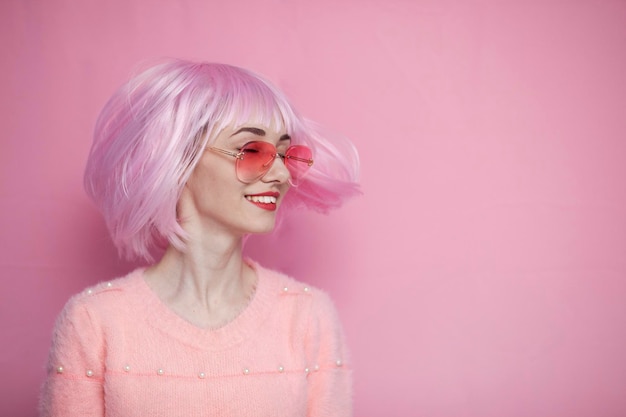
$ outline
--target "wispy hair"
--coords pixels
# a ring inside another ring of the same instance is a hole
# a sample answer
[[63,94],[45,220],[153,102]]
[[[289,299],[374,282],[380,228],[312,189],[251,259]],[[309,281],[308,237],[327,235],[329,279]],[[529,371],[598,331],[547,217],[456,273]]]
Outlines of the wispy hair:
[[129,259],[142,258],[153,262],[155,252],[170,244],[184,251],[187,235],[177,219],[177,204],[184,186],[205,149],[225,127],[236,128],[253,122],[280,130],[283,125],[295,144],[306,144],[312,148],[315,162],[305,179],[298,188],[293,188],[286,194],[279,216],[302,206],[322,212],[338,207],[349,198],[359,193],[358,178],[359,163],[357,152],[350,142],[341,137],[330,138],[316,125],[298,114],[281,91],[261,77],[245,69],[225,64],[197,63],[180,60],[165,60],[139,73],[116,91],[103,108],[95,125],[93,142],[84,177],[86,191],[102,212],[113,241],[121,255]]

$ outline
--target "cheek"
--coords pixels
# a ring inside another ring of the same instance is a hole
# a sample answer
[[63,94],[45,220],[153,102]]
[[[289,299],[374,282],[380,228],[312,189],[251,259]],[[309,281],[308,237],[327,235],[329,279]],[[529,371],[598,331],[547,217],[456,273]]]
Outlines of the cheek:
[[234,166],[228,163],[230,161],[218,159],[213,155],[208,154],[199,161],[188,181],[188,185],[195,191],[201,192],[202,191],[209,192],[213,189],[228,183],[228,179],[234,176]]
[[233,181],[237,181],[236,176],[236,169],[235,158],[227,156],[208,153],[200,160],[194,171],[195,176],[208,180],[206,181],[214,182],[218,181],[228,183],[232,183]]
[[187,201],[193,202],[197,209],[204,211],[211,210],[224,205],[230,205],[242,196],[244,185],[237,179],[235,169],[234,158],[224,157],[221,155],[215,155],[211,153],[207,153],[199,161],[187,182],[184,191]]
[[193,197],[195,203],[206,207],[217,206],[231,202],[238,198],[241,194],[242,185],[236,177],[234,165],[231,161],[211,160],[211,164],[205,163],[199,164],[194,171],[187,184],[187,186]]

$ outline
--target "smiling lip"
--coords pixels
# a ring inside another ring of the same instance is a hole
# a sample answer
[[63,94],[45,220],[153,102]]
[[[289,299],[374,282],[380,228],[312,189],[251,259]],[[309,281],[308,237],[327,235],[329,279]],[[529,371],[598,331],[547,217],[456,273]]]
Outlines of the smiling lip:
[[245,196],[246,200],[259,207],[265,210],[272,211],[277,210],[277,201],[281,193],[275,192],[263,192],[265,193],[251,194]]

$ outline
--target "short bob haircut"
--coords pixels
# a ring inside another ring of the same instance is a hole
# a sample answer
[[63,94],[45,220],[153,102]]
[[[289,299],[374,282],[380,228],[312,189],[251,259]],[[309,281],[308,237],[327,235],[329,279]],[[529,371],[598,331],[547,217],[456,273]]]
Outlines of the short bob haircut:
[[322,212],[338,207],[347,199],[359,193],[358,178],[359,163],[356,151],[349,141],[342,138],[328,139],[316,125],[300,116],[280,91],[261,77],[245,69],[223,64],[197,63],[180,60],[169,60],[160,62],[141,72],[117,90],[104,107],[96,123],[93,142],[84,177],[86,192],[102,212],[113,241],[120,254],[129,259],[154,260],[156,251],[164,249],[168,243],[183,251],[187,235],[177,220],[177,204],[183,188],[204,150],[225,127],[237,128],[248,123],[256,123],[279,129],[284,126],[295,143],[305,144],[312,148],[315,162],[310,171],[298,188],[292,188],[286,196],[280,211],[284,213],[303,206]]

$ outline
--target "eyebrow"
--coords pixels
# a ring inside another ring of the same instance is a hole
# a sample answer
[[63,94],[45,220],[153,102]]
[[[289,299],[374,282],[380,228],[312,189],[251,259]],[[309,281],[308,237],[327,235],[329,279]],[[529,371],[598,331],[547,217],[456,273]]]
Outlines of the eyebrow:
[[[242,127],[232,134],[231,137],[243,132],[248,132],[258,136],[265,136],[266,132],[262,129],[253,127]],[[287,134],[283,134],[279,139],[280,141],[285,140],[291,140],[291,136]]]

